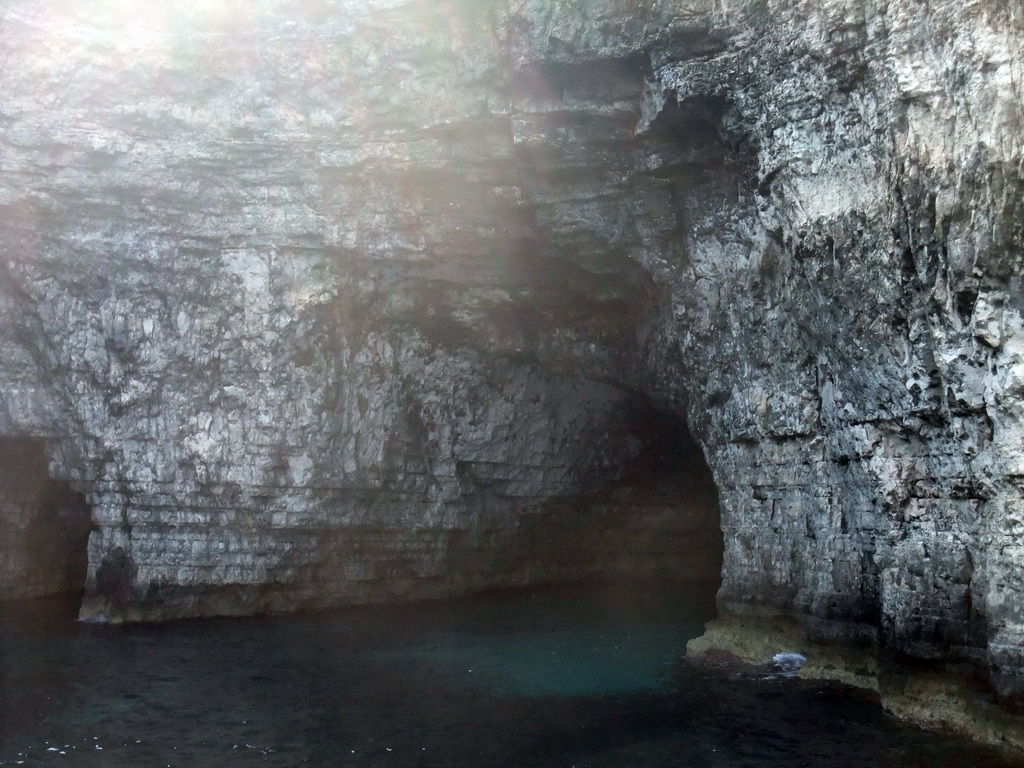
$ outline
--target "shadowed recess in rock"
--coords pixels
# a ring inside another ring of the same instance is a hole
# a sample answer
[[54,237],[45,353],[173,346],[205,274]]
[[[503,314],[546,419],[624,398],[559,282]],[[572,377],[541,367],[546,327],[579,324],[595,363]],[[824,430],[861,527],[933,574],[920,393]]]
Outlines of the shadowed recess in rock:
[[83,590],[87,561],[86,543],[91,526],[90,510],[81,496],[70,489],[67,483],[52,480],[48,477],[45,444],[42,440],[0,437],[0,601],[53,596],[79,597]]

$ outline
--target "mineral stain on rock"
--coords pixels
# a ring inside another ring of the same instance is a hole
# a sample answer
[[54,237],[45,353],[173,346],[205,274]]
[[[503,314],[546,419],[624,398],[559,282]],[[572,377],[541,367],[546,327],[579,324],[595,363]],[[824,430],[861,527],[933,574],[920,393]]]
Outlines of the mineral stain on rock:
[[[148,8],[15,1],[0,9],[0,164],[0,436],[38,442],[51,483],[64,483],[90,517],[83,613],[118,620],[271,612],[371,601],[446,596],[493,587],[617,577],[720,578],[719,607],[730,616],[790,617],[813,642],[856,643],[880,657],[973,669],[1004,708],[1019,704],[1024,677],[1024,498],[1024,375],[1021,46],[1024,16],[1016,4],[854,0],[527,2],[323,0]],[[0,597],[29,595],[25,537],[0,540]],[[0,524],[20,530],[46,506],[4,491]],[[641,489],[634,472],[667,438],[686,445]]]

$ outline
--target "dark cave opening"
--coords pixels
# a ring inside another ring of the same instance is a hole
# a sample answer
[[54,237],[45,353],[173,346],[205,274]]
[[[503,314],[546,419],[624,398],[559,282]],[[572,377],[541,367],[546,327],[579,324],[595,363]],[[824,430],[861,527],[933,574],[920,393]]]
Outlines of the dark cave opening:
[[92,525],[91,512],[83,497],[72,489],[68,483],[50,479],[45,441],[37,438],[0,437],[0,602],[54,597],[77,605],[83,591],[87,567],[87,542]]
[[534,583],[609,582],[654,582],[684,585],[687,591],[713,605],[721,580],[723,545],[717,489],[702,450],[682,419],[644,407],[630,417],[625,433],[643,440],[643,446],[626,464],[603,474],[607,479],[581,498],[548,501],[541,513],[522,517],[518,547],[527,551]]
[[605,549],[612,565],[612,571],[637,577],[689,581],[707,584],[716,591],[720,580],[723,548],[717,489],[701,448],[682,419],[669,414],[653,411],[644,416],[642,427],[648,441],[646,446],[620,469],[619,476],[604,489],[596,505],[610,522]]

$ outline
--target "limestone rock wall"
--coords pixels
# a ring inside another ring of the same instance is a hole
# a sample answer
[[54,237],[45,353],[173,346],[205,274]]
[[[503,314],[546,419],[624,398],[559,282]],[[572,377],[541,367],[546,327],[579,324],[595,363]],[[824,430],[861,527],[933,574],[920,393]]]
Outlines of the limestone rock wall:
[[[10,4],[0,15],[3,266],[0,411],[4,431],[54,435],[51,466],[88,495],[98,527],[89,544],[88,610],[130,617],[258,610],[387,595],[435,594],[536,578],[526,553],[541,551],[542,531],[587,530],[609,498],[621,523],[639,500],[604,491],[669,426],[684,418],[705,451],[720,494],[725,548],[720,605],[733,612],[772,610],[800,617],[816,637],[874,642],[894,655],[975,662],[1007,697],[1019,693],[1024,669],[1024,599],[1021,578],[1022,347],[1021,12],[1019,5],[976,0],[688,0],[369,2],[259,2],[107,14],[62,2]],[[582,550],[545,575],[600,571]],[[661,517],[685,539],[687,513]],[[548,553],[580,536],[557,533]],[[715,547],[706,528],[688,540]]]
[[[796,614],[813,638],[878,644],[888,656],[972,661],[988,671],[1002,696],[1019,696],[1021,683],[1019,481],[1021,432],[1019,335],[1024,217],[1021,172],[1021,8],[988,3],[769,2],[652,5],[633,41],[649,54],[651,67],[637,131],[650,139],[641,167],[671,189],[673,215],[645,217],[648,248],[633,252],[660,284],[672,286],[657,335],[676,341],[690,365],[674,366],[655,349],[649,359],[686,379],[691,424],[705,445],[722,498],[725,559],[719,603],[727,612]],[[547,56],[578,55],[598,21],[579,10],[570,20],[545,17],[534,38]],[[706,122],[717,110],[718,142],[706,142]],[[620,48],[620,39],[595,43],[603,52]],[[653,391],[665,395],[664,377],[654,373]],[[657,237],[663,231],[684,241],[681,248]]]
[[[2,98],[5,343],[15,351],[1,376],[11,432],[52,435],[52,472],[87,494],[94,522],[84,615],[119,619],[278,610],[393,597],[440,596],[476,588],[618,574],[717,577],[717,504],[704,487],[679,490],[669,477],[664,496],[629,505],[604,490],[666,430],[637,382],[643,375],[636,330],[654,285],[629,256],[624,221],[604,220],[628,191],[613,166],[626,167],[642,80],[638,64],[591,73],[573,110],[510,65],[497,10],[478,3],[314,3],[303,9],[267,3],[110,11],[65,3],[15,4],[4,11],[0,54],[8,85]],[[582,144],[566,141],[566,131],[583,131]]]
[[1014,521],[1020,497],[1019,357],[1013,350],[1020,331],[1022,216],[1020,58],[1021,9],[984,4],[766,3],[759,45],[697,64],[667,64],[654,77],[669,93],[686,94],[703,68],[729,80],[733,114],[726,119],[738,153],[757,157],[756,186],[698,214],[691,236],[691,257],[709,277],[691,311],[716,362],[694,388],[702,394],[691,413],[702,422],[723,497],[726,561],[721,601],[728,608],[771,605],[805,616],[821,636],[878,636],[886,651],[919,658],[970,659],[988,667],[1005,695],[1020,691],[1020,555]]

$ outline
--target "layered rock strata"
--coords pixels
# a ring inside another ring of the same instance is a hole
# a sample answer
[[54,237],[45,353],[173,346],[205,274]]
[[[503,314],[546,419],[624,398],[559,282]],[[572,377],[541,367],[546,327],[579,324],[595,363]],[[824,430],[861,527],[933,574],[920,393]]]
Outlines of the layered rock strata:
[[[301,11],[272,3],[106,15],[68,5],[16,6],[4,13],[4,71],[12,74],[4,102],[4,341],[12,350],[4,388],[9,432],[47,436],[52,474],[86,493],[96,528],[90,540],[85,616],[118,620],[291,609],[394,597],[439,596],[494,586],[613,576],[718,578],[720,551],[715,491],[688,466],[704,467],[698,448],[652,488],[610,487],[648,453],[687,434],[675,415],[657,410],[638,383],[644,377],[636,330],[657,287],[621,246],[609,253],[604,208],[591,198],[628,161],[641,71],[597,64],[581,87],[582,109],[564,111],[543,84],[511,68],[493,9],[476,5],[324,4]],[[581,149],[558,136],[583,124],[592,135]],[[604,96],[617,90],[634,102],[609,108]],[[526,105],[512,124],[517,89]]]
[[261,3],[83,9],[68,3],[13,3],[1,12],[0,54],[7,81],[0,99],[2,242],[0,418],[4,433],[47,436],[52,476],[72,481],[93,506],[85,613],[125,618],[263,610],[401,595],[419,595],[622,569],[708,573],[689,553],[714,550],[718,518],[706,492],[690,507],[667,479],[654,507],[681,510],[639,527],[636,542],[674,537],[680,556],[593,556],[591,537],[629,529],[634,498],[612,486],[646,447],[690,429],[701,443],[720,495],[725,552],[719,603],[726,612],[796,615],[815,638],[864,642],[890,656],[974,664],[1008,701],[1024,686],[1023,415],[1021,68],[1024,14],[1018,6],[979,0],[688,0],[369,2]]

